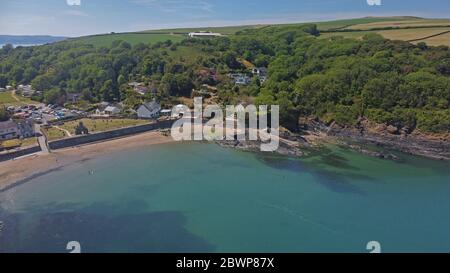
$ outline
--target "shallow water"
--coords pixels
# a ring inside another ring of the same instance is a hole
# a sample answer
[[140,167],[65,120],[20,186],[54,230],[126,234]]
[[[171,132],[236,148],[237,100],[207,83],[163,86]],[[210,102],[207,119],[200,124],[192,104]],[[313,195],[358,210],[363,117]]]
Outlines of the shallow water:
[[79,241],[84,252],[366,252],[367,241],[380,241],[383,252],[450,251],[450,170],[448,162],[435,161],[402,155],[402,163],[369,157],[337,147],[330,147],[303,159],[296,159],[273,155],[242,152],[224,148],[211,144],[172,144],[155,146],[140,150],[114,153],[44,175],[0,194],[0,220],[5,224],[0,236],[0,252],[65,252],[68,241]]

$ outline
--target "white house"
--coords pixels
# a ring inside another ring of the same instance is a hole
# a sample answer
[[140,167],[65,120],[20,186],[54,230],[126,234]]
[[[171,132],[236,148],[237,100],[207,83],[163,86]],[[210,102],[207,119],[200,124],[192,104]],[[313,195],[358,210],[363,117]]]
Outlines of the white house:
[[8,121],[6,121],[0,122],[0,140],[6,140],[16,138],[19,136],[19,129],[16,123],[10,120]]
[[219,33],[207,32],[192,32],[188,34],[190,38],[200,37],[202,38],[206,38],[219,37],[223,35]]
[[32,87],[31,85],[19,85],[18,88],[18,90],[23,96],[28,97],[29,97],[35,94],[36,92]]
[[115,106],[107,106],[104,111],[104,114],[109,115],[116,115],[120,113],[121,112],[120,108],[119,108]]
[[34,124],[32,120],[30,119],[25,119],[27,120],[22,120],[17,123],[17,125],[20,139],[21,138],[26,138],[33,137],[37,134],[35,134]]
[[143,104],[137,109],[138,118],[145,119],[149,119],[158,117],[161,110],[161,105],[155,101],[154,101]]
[[247,76],[244,75],[236,78],[235,79],[235,84],[238,85],[247,85],[251,82],[251,78]]

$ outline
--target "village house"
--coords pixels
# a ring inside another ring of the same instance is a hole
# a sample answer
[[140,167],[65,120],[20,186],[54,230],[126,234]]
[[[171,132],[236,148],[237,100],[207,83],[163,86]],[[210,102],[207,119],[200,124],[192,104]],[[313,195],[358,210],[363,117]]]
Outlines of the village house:
[[33,89],[31,85],[18,85],[17,91],[23,96],[26,97],[30,97],[37,93],[37,91]]
[[33,122],[31,119],[27,119],[25,120],[21,120],[17,122],[17,125],[20,139],[21,138],[26,138],[33,137],[36,135]]
[[251,81],[251,77],[247,76],[246,74],[240,73],[232,73],[234,74],[229,74],[229,77],[234,80],[235,84],[238,85],[248,85]]
[[112,116],[115,115],[119,114],[121,111],[121,109],[119,107],[115,106],[107,106],[103,112],[104,112],[104,114]]
[[14,88],[10,85],[8,85],[4,88],[7,88],[5,89],[9,91],[13,89]]
[[0,92],[5,92],[7,90],[4,88],[0,88]]
[[149,119],[158,117],[161,110],[161,105],[155,101],[154,101],[143,104],[139,107],[137,111],[138,118],[143,119]]
[[245,75],[241,75],[243,76],[240,76],[236,78],[235,79],[235,84],[238,85],[247,85],[251,82],[251,78]]
[[260,83],[264,83],[267,79],[268,72],[267,68],[263,67],[256,67],[252,69],[252,71],[253,75],[258,77],[260,81]]
[[5,140],[17,138],[19,135],[19,129],[16,123],[10,120],[8,121],[6,121],[0,122],[0,140]]

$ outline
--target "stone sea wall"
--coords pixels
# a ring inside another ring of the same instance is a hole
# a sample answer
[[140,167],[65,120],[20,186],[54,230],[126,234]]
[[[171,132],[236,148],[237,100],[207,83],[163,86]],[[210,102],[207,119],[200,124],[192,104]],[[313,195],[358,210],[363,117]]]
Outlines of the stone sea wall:
[[167,120],[165,121],[161,121],[149,124],[141,125],[137,126],[118,129],[102,132],[79,136],[76,136],[59,140],[52,141],[47,144],[51,150],[55,150],[70,147],[111,139],[123,137],[136,134],[159,129],[170,129],[175,120]]
[[18,150],[16,150],[6,153],[1,153],[0,156],[0,162],[10,160],[19,157],[35,153],[40,152],[41,150],[40,146],[32,146],[34,147],[29,147]]

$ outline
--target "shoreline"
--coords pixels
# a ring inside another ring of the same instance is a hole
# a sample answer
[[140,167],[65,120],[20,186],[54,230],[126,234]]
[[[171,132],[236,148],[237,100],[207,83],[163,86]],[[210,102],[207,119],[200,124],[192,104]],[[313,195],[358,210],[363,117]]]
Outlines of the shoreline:
[[[35,178],[63,168],[73,164],[80,163],[111,152],[134,149],[148,146],[175,142],[170,136],[166,136],[160,131],[152,131],[144,133],[61,149],[56,150],[49,154],[42,153],[42,152],[17,158],[9,161],[0,162],[0,193],[27,182]],[[314,130],[310,130],[306,136],[284,134],[280,139],[280,148],[275,152],[281,155],[301,157],[305,155],[305,148],[320,148],[321,144],[328,143],[341,144],[364,155],[397,161],[397,157],[389,151],[396,151],[412,155],[416,155],[433,160],[450,160],[447,156],[443,155],[449,148],[447,143],[430,148],[428,141],[422,140],[421,145],[417,145],[411,136],[407,141],[396,136],[387,137],[374,134],[362,134],[353,130],[330,128],[325,129],[316,126]],[[258,151],[261,143],[257,141],[214,141],[221,147],[247,151]],[[366,145],[372,145],[387,148],[388,152],[372,151],[363,147]],[[403,145],[399,145],[399,140],[403,141]],[[441,151],[442,147],[446,148]]]
[[112,152],[144,147],[154,145],[164,144],[173,142],[172,138],[165,136],[159,131],[153,131],[122,138],[113,139],[106,141],[56,150],[49,154],[39,153],[6,161],[0,163],[0,192],[3,192],[16,186],[27,182],[37,177],[63,168],[70,165],[88,160]]

